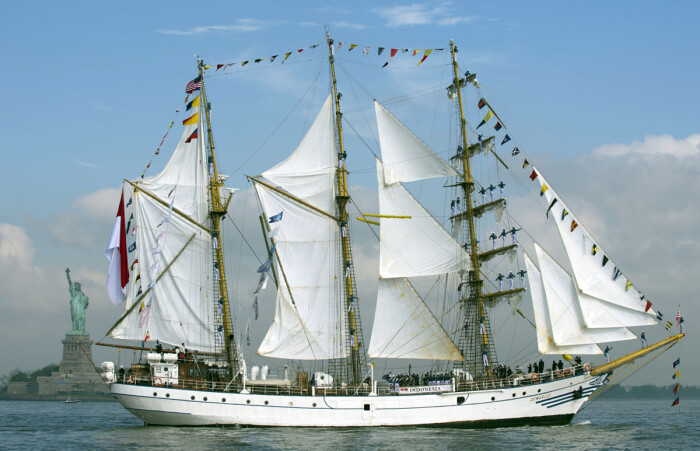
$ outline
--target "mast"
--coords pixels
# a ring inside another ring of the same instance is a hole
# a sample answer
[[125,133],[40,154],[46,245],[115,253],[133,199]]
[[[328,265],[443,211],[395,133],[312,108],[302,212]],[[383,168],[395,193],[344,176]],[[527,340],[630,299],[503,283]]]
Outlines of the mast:
[[226,213],[231,196],[224,205],[221,198],[221,189],[224,185],[218,176],[210,118],[209,104],[206,97],[204,82],[204,62],[198,58],[199,76],[202,84],[201,88],[202,102],[205,115],[211,163],[213,170],[209,185],[210,193],[210,212],[212,236],[217,237],[218,244],[214,250],[214,264],[218,266],[219,276],[218,280],[219,296],[223,303],[223,324],[226,356],[234,374],[237,370],[237,354],[230,312],[230,305],[228,297],[223,254],[220,222]]
[[[338,164],[336,173],[337,193],[336,198],[338,219],[341,225],[342,267],[348,271],[348,275],[345,279],[345,309],[347,313],[348,323],[350,349],[350,367],[351,375],[353,383],[360,383],[362,379],[362,367],[364,359],[362,331],[359,319],[359,306],[355,296],[354,268],[351,251],[349,227],[349,218],[346,207],[350,199],[348,191],[345,164]],[[342,114],[340,110],[340,96],[337,89],[334,62],[333,42],[326,29],[326,37],[329,53],[329,61],[334,99],[338,150],[339,155],[345,155],[342,128]]]
[[[463,303],[463,309],[466,313],[464,319],[464,328],[460,342],[460,350],[466,359],[468,368],[472,371],[475,378],[491,375],[490,367],[496,364],[495,346],[493,345],[490,324],[485,311],[483,293],[483,282],[481,275],[474,224],[474,215],[471,194],[474,189],[474,181],[471,172],[469,150],[466,129],[466,120],[464,116],[460,82],[456,57],[457,50],[452,39],[450,45],[454,75],[454,83],[458,98],[460,117],[460,131],[462,139],[462,147],[461,158],[462,162],[461,185],[466,207],[466,215],[469,234],[469,251],[472,261],[472,270],[468,272],[467,285],[467,296],[459,300]],[[489,366],[483,365],[483,354],[484,350],[488,359]],[[482,321],[486,333],[480,333],[480,328]]]

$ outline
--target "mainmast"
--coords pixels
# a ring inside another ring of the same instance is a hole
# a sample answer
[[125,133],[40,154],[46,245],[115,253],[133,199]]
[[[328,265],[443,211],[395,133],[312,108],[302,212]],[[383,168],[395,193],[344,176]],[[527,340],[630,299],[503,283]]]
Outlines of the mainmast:
[[326,36],[329,53],[329,59],[334,99],[337,135],[338,152],[340,159],[336,174],[337,193],[336,198],[338,219],[341,225],[341,241],[343,261],[343,266],[347,272],[345,279],[345,309],[347,313],[348,323],[350,350],[350,366],[352,381],[358,384],[362,379],[362,368],[364,360],[364,345],[362,335],[361,324],[359,320],[359,304],[355,295],[356,291],[353,262],[350,242],[349,223],[349,218],[346,207],[350,199],[348,191],[345,164],[346,153],[344,149],[342,127],[342,114],[340,110],[340,94],[337,89],[334,62],[333,41],[326,30]]
[[[237,353],[231,320],[229,299],[228,297],[223,254],[220,221],[226,215],[228,206],[231,200],[231,196],[223,203],[221,197],[221,190],[224,186],[223,181],[219,178],[214,149],[213,137],[211,128],[209,104],[207,100],[204,84],[204,64],[202,60],[198,60],[198,67],[201,83],[202,107],[205,113],[209,149],[210,177],[209,187],[210,191],[210,212],[212,236],[216,238],[214,242],[214,265],[218,270],[218,295],[223,304],[223,325],[226,355],[234,375],[237,370]],[[216,300],[216,289],[214,295]]]
[[[459,300],[463,303],[464,319],[464,329],[461,334],[460,345],[460,350],[467,360],[466,365],[475,377],[491,376],[490,368],[496,363],[495,347],[493,344],[491,328],[484,306],[483,288],[474,223],[474,215],[471,194],[474,189],[474,182],[471,171],[469,149],[466,128],[466,120],[464,116],[460,80],[456,58],[457,49],[451,39],[450,45],[454,75],[454,84],[458,99],[460,116],[460,131],[462,139],[462,150],[461,154],[462,170],[460,184],[465,202],[467,225],[469,236],[469,251],[472,261],[472,269],[468,273],[467,280],[462,279],[467,287],[466,296]],[[485,364],[484,354],[488,360],[488,365]],[[481,330],[482,323],[485,330]]]

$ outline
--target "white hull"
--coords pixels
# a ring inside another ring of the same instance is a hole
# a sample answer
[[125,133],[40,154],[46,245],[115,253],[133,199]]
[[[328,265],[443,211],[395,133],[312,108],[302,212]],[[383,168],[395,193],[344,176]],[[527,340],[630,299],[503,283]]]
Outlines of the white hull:
[[[190,426],[219,425],[322,427],[404,426],[409,425],[451,425],[469,427],[489,427],[526,424],[568,424],[590,395],[604,383],[606,375],[594,376],[584,374],[539,384],[476,391],[433,394],[367,396],[323,396],[270,395],[192,390],[115,383],[111,385],[111,390],[117,400],[130,412],[148,424]],[[583,388],[583,396],[575,400],[573,390]]]

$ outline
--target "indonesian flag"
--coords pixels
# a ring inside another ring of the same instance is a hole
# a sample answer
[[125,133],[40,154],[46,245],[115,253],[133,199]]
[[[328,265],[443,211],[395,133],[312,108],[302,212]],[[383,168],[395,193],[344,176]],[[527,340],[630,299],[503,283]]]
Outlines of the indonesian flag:
[[107,289],[109,297],[116,306],[126,299],[125,292],[125,288],[129,280],[129,276],[126,246],[124,202],[123,193],[122,194],[119,206],[118,211],[105,255],[110,263],[107,278]]

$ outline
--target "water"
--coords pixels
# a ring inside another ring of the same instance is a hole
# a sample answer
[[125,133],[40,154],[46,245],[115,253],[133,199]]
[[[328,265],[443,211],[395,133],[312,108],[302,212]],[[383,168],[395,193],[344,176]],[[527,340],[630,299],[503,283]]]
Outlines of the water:
[[600,400],[587,405],[570,425],[550,427],[524,427],[483,430],[426,428],[422,427],[389,428],[309,429],[212,427],[186,428],[146,426],[115,402],[82,402],[78,404],[64,404],[54,401],[0,401],[0,449],[7,449],[184,449],[194,450],[220,448],[265,449],[383,449],[437,450],[464,449],[679,449],[696,449],[700,440],[700,400],[681,400],[681,410],[669,408],[670,401],[614,401]]

